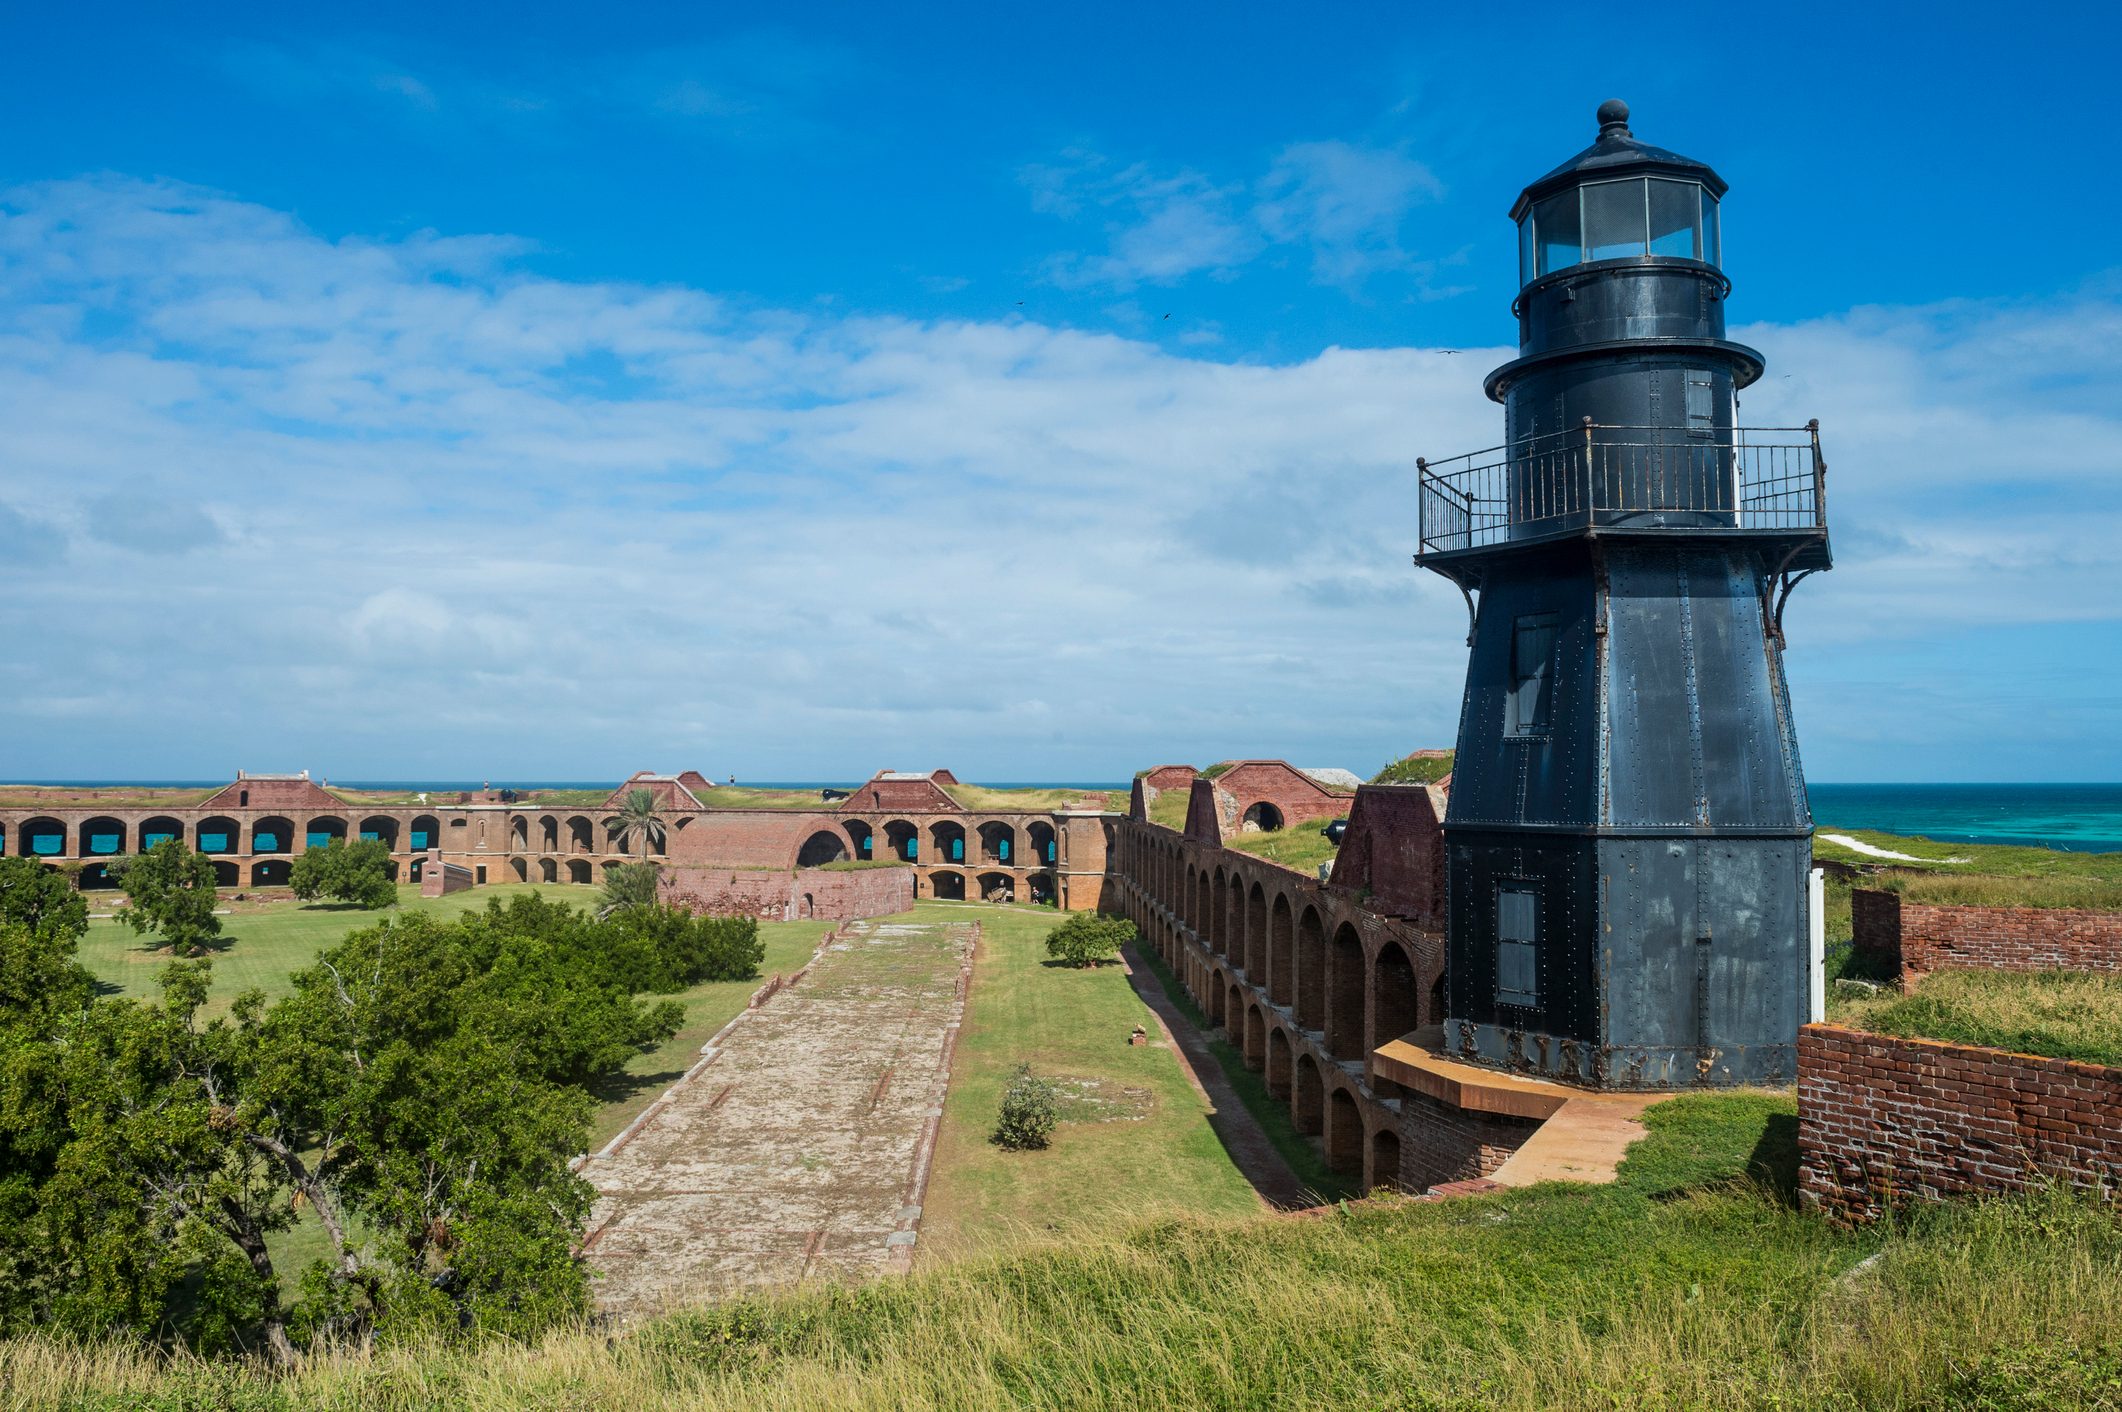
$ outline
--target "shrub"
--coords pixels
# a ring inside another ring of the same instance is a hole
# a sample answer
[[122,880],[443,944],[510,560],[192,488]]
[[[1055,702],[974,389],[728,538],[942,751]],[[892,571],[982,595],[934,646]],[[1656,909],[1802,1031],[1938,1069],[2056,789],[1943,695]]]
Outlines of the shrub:
[[1050,1083],[1032,1074],[1028,1064],[1020,1064],[1001,1102],[997,1124],[990,1138],[994,1144],[1011,1151],[1047,1149],[1058,1120],[1058,1104],[1056,1092]]
[[1123,945],[1137,940],[1137,929],[1131,921],[1088,912],[1073,913],[1049,934],[1047,941],[1048,955],[1077,967],[1090,967],[1115,958]]

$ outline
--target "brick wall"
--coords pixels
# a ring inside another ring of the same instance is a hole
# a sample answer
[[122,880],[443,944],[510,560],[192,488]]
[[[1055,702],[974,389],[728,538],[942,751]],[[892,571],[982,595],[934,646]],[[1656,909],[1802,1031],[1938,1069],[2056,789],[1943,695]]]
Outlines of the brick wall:
[[421,893],[422,897],[439,897],[469,889],[475,885],[473,872],[470,868],[443,861],[440,850],[429,850],[422,868]]
[[1909,902],[1897,893],[1860,889],[1852,892],[1854,945],[1862,951],[1885,958],[1907,972],[1918,974],[1941,969],[2062,970],[2122,972],[2122,913],[2067,909],[1942,906]]
[[1331,793],[1285,761],[1241,761],[1213,780],[1222,831],[1228,836],[1242,830],[1244,813],[1258,803],[1271,803],[1280,814],[1285,828],[1314,820],[1326,820],[1346,814],[1351,802],[1349,796]]
[[663,869],[662,886],[666,900],[702,915],[747,915],[774,922],[809,917],[838,920],[895,914],[911,908],[915,899],[912,868],[753,870],[672,865]]
[[1437,1184],[1486,1177],[1499,1168],[1540,1127],[1540,1121],[1466,1110],[1408,1090],[1402,1096],[1400,1185],[1417,1193]]
[[1363,895],[1369,909],[1415,921],[1425,928],[1440,931],[1444,928],[1444,848],[1440,829],[1446,806],[1442,792],[1429,785],[1386,786],[1366,785],[1358,790],[1330,878],[1331,885]]
[[1866,1222],[1900,1200],[2022,1189],[2043,1172],[2080,1186],[2122,1181],[2122,1069],[1814,1024],[1802,1028],[1798,1045],[1800,1194],[1803,1204],[1842,1222]]
[[1188,789],[1198,772],[1195,767],[1187,765],[1166,765],[1153,768],[1140,777],[1142,783],[1151,790]]

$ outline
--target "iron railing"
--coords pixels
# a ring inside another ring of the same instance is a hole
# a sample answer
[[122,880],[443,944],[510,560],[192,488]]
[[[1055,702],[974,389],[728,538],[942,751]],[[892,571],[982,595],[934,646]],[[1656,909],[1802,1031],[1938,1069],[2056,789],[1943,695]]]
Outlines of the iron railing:
[[1433,462],[1418,458],[1421,531],[1419,557],[1560,535],[1591,528],[1810,532],[1825,530],[1825,467],[1815,420],[1796,428],[1642,427],[1595,424]]

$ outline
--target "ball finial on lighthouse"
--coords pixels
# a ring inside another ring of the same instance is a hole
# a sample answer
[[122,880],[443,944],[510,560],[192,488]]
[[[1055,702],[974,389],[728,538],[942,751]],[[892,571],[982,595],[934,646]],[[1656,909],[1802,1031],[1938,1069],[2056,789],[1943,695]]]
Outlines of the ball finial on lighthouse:
[[1620,99],[1608,99],[1599,106],[1596,113],[1600,126],[1600,137],[1617,136],[1625,137],[1631,135],[1627,125],[1630,114],[1628,105]]

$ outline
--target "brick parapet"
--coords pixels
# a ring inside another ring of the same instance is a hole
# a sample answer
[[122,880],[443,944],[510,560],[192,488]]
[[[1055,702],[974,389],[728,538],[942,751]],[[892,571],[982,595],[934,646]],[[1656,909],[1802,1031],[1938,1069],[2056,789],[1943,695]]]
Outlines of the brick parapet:
[[665,868],[660,880],[665,900],[699,914],[751,916],[772,922],[810,918],[845,920],[890,915],[910,909],[914,901],[914,870],[909,867],[777,870],[677,866]]
[[1884,890],[1858,889],[1852,892],[1853,942],[1856,948],[1908,973],[1921,974],[1941,969],[2064,970],[2122,973],[2122,913],[2081,909],[2007,908],[1923,904]]
[[2020,1190],[2048,1178],[2081,1188],[2113,1189],[2122,1176],[2122,1069],[1944,1042],[1882,1035],[1815,1023],[1801,1030],[1798,1043],[1800,1194],[1802,1204],[1844,1223],[1865,1223],[1905,1200]]

